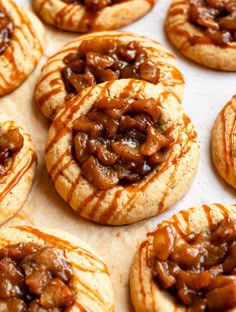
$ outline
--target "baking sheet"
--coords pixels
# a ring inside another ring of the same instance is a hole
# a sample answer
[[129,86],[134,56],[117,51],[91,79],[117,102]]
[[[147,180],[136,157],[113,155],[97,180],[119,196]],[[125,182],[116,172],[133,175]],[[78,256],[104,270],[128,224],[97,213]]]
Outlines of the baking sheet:
[[[72,211],[56,192],[48,178],[44,160],[44,146],[50,124],[42,115],[33,101],[33,94],[35,83],[42,67],[48,56],[55,52],[67,42],[78,35],[57,30],[46,25],[46,42],[45,53],[33,74],[29,77],[25,83],[12,93],[0,99],[0,109],[10,115],[14,120],[28,129],[31,134],[38,158],[37,170],[33,187],[26,203],[23,208],[16,216],[2,226],[4,227],[19,224],[27,224],[39,227],[51,227],[65,230],[77,236],[87,242],[101,255],[108,266],[111,274],[115,295],[115,312],[128,312],[133,311],[129,297],[129,270],[136,250],[139,244],[145,237],[146,232],[153,230],[159,222],[180,210],[206,203],[220,202],[226,204],[235,203],[235,190],[229,186],[219,177],[212,164],[210,153],[210,136],[213,123],[218,113],[236,92],[236,86],[235,81],[236,73],[220,72],[205,68],[192,62],[181,55],[169,42],[164,31],[164,20],[171,0],[159,0],[152,11],[140,20],[122,29],[149,37],[160,42],[176,56],[179,67],[183,73],[186,81],[184,98],[182,103],[185,111],[195,124],[198,134],[201,151],[201,156],[198,170],[193,183],[187,194],[175,205],[171,209],[160,216],[131,225],[115,227],[98,225],[81,218]],[[15,0],[19,4],[24,5],[30,8],[30,0]]]

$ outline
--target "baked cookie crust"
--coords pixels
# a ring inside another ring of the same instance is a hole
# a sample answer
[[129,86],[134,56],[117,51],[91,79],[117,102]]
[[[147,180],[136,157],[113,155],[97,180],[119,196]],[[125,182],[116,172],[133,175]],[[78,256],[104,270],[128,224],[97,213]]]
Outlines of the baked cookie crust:
[[[49,176],[58,192],[67,203],[80,215],[97,223],[117,225],[133,223],[157,215],[170,207],[186,193],[190,186],[196,171],[199,159],[199,146],[197,140],[197,136],[194,126],[187,115],[183,111],[181,104],[172,95],[168,93],[160,86],[155,86],[140,80],[128,79],[116,80],[86,88],[79,94],[66,103],[65,108],[58,113],[50,128],[46,146],[45,158]],[[104,96],[115,98],[123,95],[137,99],[154,98],[160,108],[162,115],[160,123],[163,132],[167,131],[174,141],[171,145],[167,158],[159,167],[154,169],[142,180],[132,185],[124,186],[118,185],[107,190],[98,190],[89,182],[81,176],[81,169],[71,153],[73,141],[73,121],[82,115],[86,114],[93,106],[96,100]]]
[[49,24],[53,25],[60,29],[77,32],[85,32],[105,30],[116,29],[132,23],[146,14],[151,10],[156,2],[156,0],[130,0],[110,5],[96,12],[93,12],[85,7],[85,5],[79,4],[75,5],[58,0],[33,0],[33,3],[35,11],[42,19]]
[[106,32],[101,32],[93,33],[81,36],[67,44],[59,51],[50,57],[43,68],[35,90],[35,99],[38,106],[44,115],[48,118],[52,120],[58,111],[65,106],[65,97],[67,93],[64,83],[61,76],[61,71],[64,66],[63,58],[69,53],[73,53],[77,52],[78,46],[85,40],[100,38],[118,40],[123,44],[126,44],[133,41],[136,41],[142,45],[146,50],[151,61],[155,63],[160,70],[160,75],[158,83],[163,85],[166,89],[168,91],[174,94],[180,102],[182,100],[184,85],[184,78],[178,67],[174,56],[169,52],[159,43],[143,36],[125,32],[111,31]]
[[173,0],[171,4],[166,17],[165,26],[166,32],[170,40],[179,50],[183,55],[196,62],[205,66],[219,70],[230,71],[236,71],[236,43],[235,41],[222,45],[215,44],[205,33],[201,27],[190,22],[189,19],[190,0]]
[[226,104],[217,117],[214,123],[212,131],[211,144],[212,159],[215,166],[218,172],[225,181],[235,188],[236,188],[236,98],[235,94],[227,104]]
[[6,13],[13,23],[13,33],[8,46],[7,47],[0,56],[0,68],[2,69],[0,75],[0,97],[12,91],[24,82],[24,81],[34,69],[38,62],[43,52],[44,30],[42,24],[34,14],[18,6],[11,0],[0,0],[0,6]]
[[33,181],[35,174],[36,160],[36,156],[30,135],[27,131],[8,118],[8,117],[0,113],[0,124],[3,130],[13,129],[15,128],[19,129],[20,133],[23,137],[24,141],[22,148],[12,156],[12,164],[8,170],[6,175],[0,177],[0,205],[1,209],[0,218],[0,224],[4,223],[16,213],[23,205],[27,198],[32,186]]
[[75,303],[69,308],[66,310],[73,312],[79,311],[110,312],[114,311],[113,295],[113,291],[107,266],[96,252],[92,248],[82,241],[67,232],[55,229],[39,229],[28,226],[20,226],[12,228],[5,228],[0,231],[0,249],[10,244],[25,243],[35,243],[42,247],[47,247],[49,246],[64,249],[66,257],[71,262],[73,273],[73,277],[71,282],[71,286],[75,292]]
[[130,284],[131,298],[136,312],[149,312],[153,311],[158,312],[166,311],[171,312],[182,312],[187,311],[186,307],[176,302],[176,298],[166,291],[160,288],[156,280],[153,279],[152,271],[154,264],[155,256],[153,248],[153,240],[156,231],[168,225],[172,225],[183,235],[202,233],[204,235],[209,235],[210,227],[215,224],[216,225],[229,216],[235,224],[236,220],[236,205],[231,205],[211,204],[209,205],[203,205],[197,208],[191,208],[186,211],[182,211],[165,221],[159,224],[154,232],[147,234],[147,239],[141,243],[139,248],[135,256],[131,270],[130,277]]

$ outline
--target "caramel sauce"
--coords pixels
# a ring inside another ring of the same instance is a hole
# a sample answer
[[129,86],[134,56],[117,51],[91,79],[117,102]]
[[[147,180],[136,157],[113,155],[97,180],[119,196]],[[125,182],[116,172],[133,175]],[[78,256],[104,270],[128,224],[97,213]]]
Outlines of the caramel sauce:
[[79,215],[86,206],[87,205],[96,197],[96,193],[94,190],[92,193],[79,203],[79,205],[76,210],[76,211]]
[[[57,175],[57,171],[62,160],[69,155],[69,151],[67,150],[58,158],[57,163],[56,161],[50,169],[48,173],[48,174],[51,180],[52,179],[53,181],[53,177],[55,176],[56,173]],[[60,170],[59,171],[60,173]]]
[[[78,277],[74,277],[73,282],[74,280],[75,284],[79,284],[82,285],[83,288],[81,289],[80,287],[80,293],[83,293],[86,297],[86,298],[94,301],[94,300],[98,301],[102,303],[104,302],[104,298],[98,293],[100,292],[93,289],[87,285],[86,284],[83,280]],[[96,270],[94,270],[94,273],[96,273]],[[86,312],[88,311],[86,307]],[[73,265],[74,267],[74,264]],[[80,269],[81,271],[81,268]],[[92,272],[93,274],[93,271]]]
[[[140,291],[142,295],[143,306],[147,306],[147,298],[146,293],[151,292],[150,289],[148,291],[147,286],[152,287],[153,281],[150,282],[152,283],[146,284],[144,286],[144,282],[143,277],[144,273],[142,269],[145,266],[149,266],[149,250],[148,245],[149,245],[148,241],[143,241],[140,246],[138,253],[138,261],[139,263],[138,268],[140,269],[139,272],[139,279]],[[152,309],[149,310],[154,311],[155,311],[155,304],[154,300],[155,296],[153,296],[148,298],[148,302],[150,299],[152,302]]]
[[38,104],[40,106],[41,106],[53,96],[61,92],[62,90],[62,86],[60,86],[58,87],[53,89],[49,89],[51,90],[47,92],[42,95],[40,99],[39,97]]
[[114,195],[110,205],[109,206],[106,210],[104,214],[101,216],[100,220],[102,224],[105,224],[113,215],[113,219],[114,217],[115,219],[114,212],[118,206],[119,200],[122,195],[122,190],[117,190]]
[[233,167],[235,171],[236,171],[234,163],[234,151],[233,142],[235,130],[236,121],[236,117],[234,117],[233,126],[229,129],[227,129],[226,115],[228,110],[230,109],[234,114],[235,116],[236,111],[232,103],[227,104],[220,113],[220,116],[222,124],[222,128],[223,138],[222,136],[223,142],[224,151],[225,167],[225,172],[227,176],[232,169]]
[[4,187],[2,191],[0,193],[0,202],[2,202],[5,197],[20,180],[28,170],[29,170],[36,160],[36,154],[34,153],[33,155],[24,166],[17,172],[16,173],[6,185],[4,185]]
[[94,199],[96,199],[93,205],[92,209],[89,214],[89,217],[93,219],[93,218],[95,215],[97,211],[97,207],[99,207],[105,198],[107,194],[107,192],[106,191],[102,191],[98,193]]
[[[68,241],[62,239],[50,234],[45,233],[35,228],[34,228],[27,226],[16,226],[16,229],[20,230],[20,231],[29,233],[36,237],[41,239],[47,243],[69,252],[74,252],[83,257],[86,257],[86,259],[93,268],[94,265],[94,271],[96,266],[96,272],[105,273],[103,274],[108,274],[108,270],[105,264],[93,254],[81,247],[74,245]],[[86,272],[94,272],[91,268],[87,268],[87,267],[83,265],[78,267],[78,263],[71,262],[72,266],[75,267],[79,268],[79,270]]]
[[[81,178],[81,176],[79,173],[78,175],[69,191],[68,194],[66,201],[67,201],[70,206],[71,202],[72,198],[77,186],[78,185]],[[61,170],[63,171],[70,166],[70,165],[76,163],[74,162],[76,161],[72,160],[70,161],[66,164],[63,166]],[[56,175],[55,177],[55,181],[57,179]],[[60,172],[57,173],[60,174]]]

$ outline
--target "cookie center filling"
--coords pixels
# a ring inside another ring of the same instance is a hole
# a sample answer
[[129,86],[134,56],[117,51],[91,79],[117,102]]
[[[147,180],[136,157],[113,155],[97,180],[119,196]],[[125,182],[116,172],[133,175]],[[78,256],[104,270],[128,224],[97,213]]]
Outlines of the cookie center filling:
[[154,277],[162,287],[178,298],[178,301],[187,307],[189,312],[214,311],[225,311],[236,307],[236,227],[233,220],[226,218],[219,224],[212,225],[212,229],[207,233],[192,234],[187,237],[177,232],[177,228],[172,224],[167,225],[161,228],[155,233],[153,246],[156,258],[153,270]]
[[91,111],[75,120],[73,124],[74,134],[74,145],[76,158],[81,166],[82,175],[96,187],[100,189],[108,189],[118,184],[127,184],[139,181],[155,167],[165,160],[166,152],[169,145],[173,140],[168,134],[163,133],[160,129],[160,121],[161,111],[156,102],[153,98],[136,100],[125,98],[114,98],[104,97],[97,101],[94,105]]
[[13,32],[13,23],[3,10],[0,7],[0,55],[2,54],[7,47],[11,39]]
[[25,311],[32,312],[50,311],[57,312],[64,311],[67,306],[73,304],[74,300],[74,294],[69,284],[73,275],[71,266],[67,259],[63,250],[52,247],[42,247],[33,243],[20,243],[5,247],[0,250],[0,310],[7,312],[21,312]]
[[89,10],[93,12],[97,12],[107,7],[118,3],[125,2],[128,0],[64,0],[62,1],[69,4],[78,5],[83,5]]
[[234,0],[190,0],[190,4],[189,17],[191,22],[203,28],[207,36],[215,43],[219,45],[224,45],[234,41],[236,41],[236,1]]
[[155,84],[159,81],[159,68],[150,60],[146,51],[142,45],[136,41],[133,41],[123,45],[119,40],[95,38],[97,39],[85,40],[81,42],[76,53],[71,53],[65,56],[63,60],[66,66],[62,69],[61,73],[67,93],[66,100],[67,100],[84,88],[92,85],[110,80],[116,80],[122,78],[134,78],[143,80]]
[[0,128],[0,178],[6,174],[11,165],[11,162],[13,154],[18,152],[22,147],[24,143],[24,139],[17,128],[13,129],[8,129],[7,131],[3,131],[1,127]]

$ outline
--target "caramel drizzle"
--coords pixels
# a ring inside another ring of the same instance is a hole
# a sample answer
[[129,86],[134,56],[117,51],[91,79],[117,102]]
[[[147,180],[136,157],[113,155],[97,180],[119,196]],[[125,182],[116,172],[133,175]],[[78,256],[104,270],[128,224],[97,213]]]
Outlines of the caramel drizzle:
[[[151,276],[150,281],[150,283],[143,283],[145,274],[143,271],[144,266],[145,267],[150,267],[150,259],[149,246],[149,242],[147,241],[143,241],[145,242],[142,242],[138,252],[138,266],[139,272],[138,276],[139,280],[140,290],[142,297],[143,306],[145,306],[149,309],[146,310],[155,311],[156,306],[155,301],[155,296],[152,296],[147,298],[146,294],[151,293],[153,293],[152,289],[154,285],[153,286],[154,282]],[[150,304],[150,299],[151,301],[151,310],[149,306]]]
[[[222,131],[223,143],[224,151],[225,167],[225,171],[226,177],[232,170],[233,169],[234,171],[234,175],[236,179],[236,167],[235,160],[236,156],[234,150],[234,136],[236,132],[235,128],[236,126],[236,107],[233,102],[233,99],[234,99],[235,101],[236,97],[235,95],[234,98],[225,106],[221,112],[220,115],[221,120],[222,124]],[[227,115],[231,110],[233,117],[234,115],[234,119],[231,125],[227,125]]]
[[[80,287],[80,293],[82,293],[87,296],[86,297],[91,299],[92,300],[96,300],[102,303],[104,302],[104,298],[99,294],[99,291],[94,290],[91,288],[77,276],[78,277],[74,277],[73,280],[75,284],[80,284],[82,286],[82,290]],[[95,271],[91,273],[96,273],[96,270],[93,270]],[[74,266],[75,263],[71,264]]]
[[30,148],[29,153],[33,153],[31,158],[29,158],[27,164],[26,162],[25,166],[20,169],[11,179],[8,183],[5,184],[3,190],[1,190],[0,195],[0,202],[2,202],[5,197],[17,184],[20,180],[32,166],[35,163],[36,159],[36,155],[33,150],[32,151]]
[[[145,268],[149,268],[150,272],[152,269],[153,263],[153,253],[152,249],[148,240],[147,241],[143,241],[140,246],[138,252],[138,280],[139,280],[138,284],[140,287],[139,291],[141,292],[142,297],[142,305],[140,306],[145,307],[146,312],[147,311],[156,311],[158,306],[158,302],[156,300],[156,294],[155,296],[157,286],[156,282],[154,280],[151,272],[150,273],[149,281],[147,281],[147,274],[144,270]],[[173,302],[174,306],[174,311],[179,311],[180,305],[179,305],[177,301]]]
[[35,228],[33,228],[29,226],[16,226],[17,229],[21,231],[29,233],[41,239],[47,243],[69,252],[73,252],[78,254],[79,256],[86,257],[86,259],[92,267],[86,267],[84,262],[82,266],[78,266],[78,264],[73,262],[73,266],[77,267],[77,269],[78,269],[85,272],[90,272],[92,273],[97,272],[105,274],[109,274],[108,271],[107,266],[98,258],[93,254],[87,250],[81,247],[75,245],[66,240],[59,238],[56,236],[49,234],[43,232]]
[[[223,219],[229,217],[229,212],[222,204],[216,203],[210,206],[205,204],[203,205],[199,208],[190,208],[187,210],[183,210],[181,211],[177,214],[171,217],[171,219],[165,221],[165,224],[170,224],[174,225],[175,229],[176,229],[180,236],[184,236],[187,237],[194,232],[192,232],[191,223],[192,223],[191,214],[194,210],[201,209],[204,213],[206,221],[207,219],[208,227],[211,231],[212,230],[217,226],[218,222],[214,216],[215,215],[214,213],[218,210],[223,215]],[[157,227],[157,230],[151,233],[150,232],[148,236],[155,235],[155,233],[158,229]],[[181,221],[184,220],[185,222]]]
[[[100,16],[100,11],[96,12],[92,12],[87,9],[84,5],[80,4],[77,5],[65,3],[64,5],[61,4],[57,12],[50,17],[53,18],[55,25],[59,28],[63,28],[63,25],[67,25],[73,27],[75,22],[74,16],[79,16],[77,23],[77,29],[78,31],[83,28],[86,28],[88,31],[93,29],[94,25],[96,25],[97,18]],[[43,16],[44,14],[44,6],[47,4],[47,0],[41,0],[40,6],[38,7],[37,11],[39,15]],[[156,1],[157,0],[143,0],[146,1],[150,6],[149,10],[153,7]],[[118,3],[120,4],[113,4],[116,5],[122,5],[122,3]],[[129,0],[123,1],[125,0],[122,1],[125,2]],[[134,1],[137,2],[139,1]]]
[[[85,258],[89,263],[90,267],[84,263],[80,265],[76,262],[70,261],[74,271],[75,269],[83,272],[87,272],[92,274],[96,273],[109,275],[107,267],[104,263],[93,254],[87,250],[81,247],[74,245],[68,241],[55,236],[50,234],[45,233],[35,228],[28,226],[17,226],[16,229],[24,232],[29,233],[41,239],[47,243],[67,251],[76,253],[80,256]],[[99,290],[93,289],[84,283],[78,276],[74,276],[73,279],[74,283],[80,285],[79,292],[85,293],[87,297],[94,301],[95,300],[103,304],[107,304],[105,300],[99,292]],[[80,311],[89,311],[87,307],[86,307],[77,299],[75,303],[78,306],[83,310]]]
[[[170,191],[168,185],[174,180],[179,163],[179,159],[189,152],[193,141],[196,140],[197,135],[195,130],[191,128],[191,121],[184,113],[182,116],[182,125],[173,125],[168,129],[166,130],[166,134],[171,132],[175,126],[180,128],[176,144],[182,145],[182,149],[180,153],[173,156],[171,150],[169,154],[169,158],[162,164],[157,172],[152,176],[148,177],[140,183],[134,186],[126,187],[126,190],[129,194],[127,202],[123,204],[126,210],[122,214],[128,215],[134,207],[134,205],[140,192],[144,192],[151,182],[156,180],[164,173],[166,169],[173,165],[173,169],[169,177],[169,181],[163,194],[163,196],[157,209],[157,213],[160,213],[164,208],[164,202]],[[54,121],[55,135],[48,144],[46,148],[46,155],[50,151],[59,140],[70,130],[68,124],[71,119],[72,119],[73,113],[77,111],[83,103],[85,98],[89,96],[93,89],[91,87],[91,91],[87,91],[77,105],[67,105],[64,112],[59,113]],[[83,214],[83,209],[87,209],[88,204],[91,208],[89,215],[91,217],[95,216],[102,202],[108,193],[107,191],[102,191],[98,192],[92,191],[87,197],[82,199],[74,209],[75,209],[78,214]],[[116,212],[121,194],[123,190],[119,189],[112,195],[113,198],[108,206],[102,213],[100,211],[99,222],[105,224],[119,212]],[[70,161],[64,163],[62,169],[60,166],[66,156],[68,156],[69,151],[67,149],[52,166],[49,170],[49,175],[55,185],[58,178],[63,171],[75,162]],[[75,191],[82,178],[80,172],[72,183],[66,199],[65,200],[70,204],[72,203],[72,198]],[[131,79],[122,92],[122,96],[127,96],[132,87],[134,80]],[[100,90],[100,96],[105,96],[110,86],[115,82],[110,81],[106,83],[106,88]],[[143,85],[141,82],[138,87],[137,82],[136,83],[137,88],[136,93],[142,93],[143,89]],[[187,135],[187,139],[183,139],[182,131]],[[165,92],[159,96],[161,97],[165,97]],[[64,120],[61,121],[63,114]]]
[[[83,40],[83,35],[82,38],[76,39],[55,54],[50,57],[44,67],[45,68],[50,71],[43,72],[37,84],[36,89],[39,89],[41,84],[43,84],[46,79],[50,82],[53,78],[54,74],[57,78],[57,81],[53,84],[52,88],[48,92],[41,95],[37,100],[38,105],[41,107],[45,106],[47,102],[52,101],[54,96],[61,92],[65,92],[64,84],[60,73],[62,66],[61,62],[63,57],[68,54],[76,52],[78,48],[79,43]],[[163,51],[160,57],[158,49],[159,51],[160,44],[151,39],[147,40],[144,36],[138,36],[140,37],[135,39],[142,43],[145,48],[150,56],[150,59],[154,59],[155,62],[160,69],[160,76],[159,83],[161,83],[168,88],[173,88],[177,85],[183,85],[184,81],[182,73],[172,64],[167,62],[169,58],[175,60],[173,54],[167,51]],[[133,40],[132,34],[126,33],[115,33],[115,38],[113,34],[109,34],[105,33],[107,34],[94,37],[93,36],[85,35],[86,39],[94,38],[101,38],[103,35],[105,39],[106,38],[118,39],[122,38],[128,38],[129,40]],[[56,70],[54,66],[52,70],[49,70],[51,65],[58,63]],[[148,44],[150,40],[154,44],[156,48]],[[173,95],[179,99],[174,92]]]

